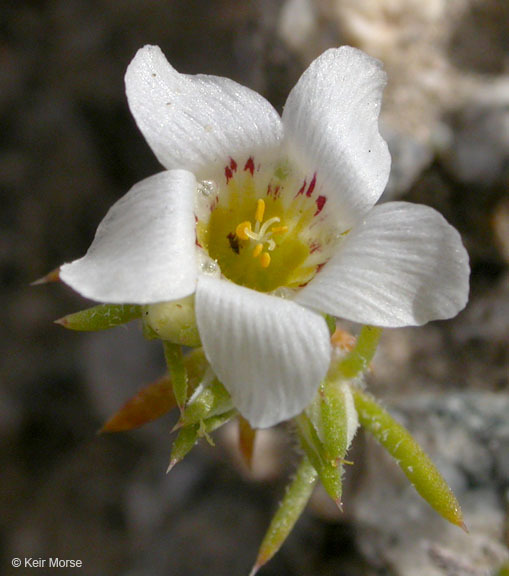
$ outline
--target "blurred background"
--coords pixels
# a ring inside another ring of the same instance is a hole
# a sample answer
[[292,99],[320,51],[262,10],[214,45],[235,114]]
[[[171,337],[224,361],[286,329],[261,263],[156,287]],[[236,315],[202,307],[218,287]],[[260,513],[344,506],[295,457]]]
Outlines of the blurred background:
[[470,255],[472,268],[470,305],[457,318],[416,329],[386,330],[368,385],[409,428],[432,455],[461,501],[470,535],[450,526],[423,505],[394,464],[361,432],[356,439],[346,483],[343,514],[339,514],[319,490],[288,542],[261,575],[423,576],[480,576],[492,574],[508,555],[509,424],[508,371],[509,299],[509,4],[508,0],[124,0],[28,0],[0,5],[0,191],[1,356],[0,369],[0,573],[29,573],[11,568],[12,557],[82,559],[82,575],[160,576],[165,575],[248,575],[259,544],[298,455],[284,428],[260,435],[254,472],[249,474],[237,463],[233,428],[216,435],[216,449],[203,444],[166,476],[174,417],[170,415],[136,432],[97,437],[101,423],[140,387],[165,371],[160,343],[144,341],[137,323],[105,333],[85,334],[68,332],[51,321],[89,304],[62,285],[30,287],[30,282],[85,252],[107,208],[139,180],[161,169],[130,117],[123,88],[123,73],[138,48],[147,43],[158,44],[178,71],[226,75],[264,94],[280,112],[287,94],[309,62],[328,47],[350,43],[383,60],[389,77],[380,124],[393,156],[393,171],[385,197],[433,205],[459,230]]

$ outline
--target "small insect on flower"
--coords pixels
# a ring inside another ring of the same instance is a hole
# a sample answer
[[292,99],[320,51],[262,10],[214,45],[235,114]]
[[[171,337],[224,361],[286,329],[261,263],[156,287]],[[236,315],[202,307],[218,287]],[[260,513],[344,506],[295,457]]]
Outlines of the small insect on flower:
[[175,302],[186,297],[186,321],[194,342],[200,342],[213,373],[231,395],[234,406],[253,427],[267,427],[298,415],[310,404],[326,374],[331,360],[331,343],[324,314],[381,327],[416,325],[457,315],[468,299],[469,260],[457,232],[432,208],[398,201],[375,205],[384,190],[390,171],[390,156],[377,124],[386,77],[380,62],[351,47],[328,50],[311,63],[289,95],[281,118],[264,97],[226,78],[177,73],[157,46],[146,46],[137,52],[126,73],[126,92],[132,116],[165,170],[135,185],[106,215],[86,256],[61,267],[60,278],[84,296],[103,303],[144,306],[155,334],[163,335],[164,302],[173,310]]

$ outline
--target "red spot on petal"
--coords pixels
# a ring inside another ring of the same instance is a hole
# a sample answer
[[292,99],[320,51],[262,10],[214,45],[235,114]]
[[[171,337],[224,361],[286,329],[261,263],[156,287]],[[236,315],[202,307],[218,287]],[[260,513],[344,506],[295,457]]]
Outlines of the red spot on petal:
[[225,174],[227,184],[229,182],[233,175],[231,168],[228,166],[226,166],[225,169]]
[[244,171],[249,171],[253,176],[255,167],[254,166],[254,161],[252,157],[249,157],[244,167]]
[[296,197],[303,194],[307,184],[306,180],[305,179],[301,187],[298,192],[297,191]]
[[236,161],[232,158],[230,158],[230,167],[233,172],[235,172],[237,169],[237,165]]
[[315,241],[316,242],[312,242],[309,246],[310,254],[314,253],[315,252],[320,249],[321,245],[320,243]]
[[314,190],[316,183],[316,173],[315,173],[310,183],[307,191],[306,192],[306,196],[309,198],[312,194]]
[[274,189],[273,194],[273,195],[275,199],[279,197],[280,193],[280,187],[279,185]]
[[323,209],[326,203],[327,199],[325,196],[321,195],[317,197],[315,202],[316,202],[317,209],[314,215],[315,216],[319,214]]

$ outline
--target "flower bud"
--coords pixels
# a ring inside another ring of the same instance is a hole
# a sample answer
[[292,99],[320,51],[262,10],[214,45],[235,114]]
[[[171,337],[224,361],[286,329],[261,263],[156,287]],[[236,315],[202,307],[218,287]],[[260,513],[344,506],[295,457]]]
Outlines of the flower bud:
[[144,310],[144,321],[148,326],[159,338],[178,344],[191,347],[196,347],[201,345],[195,314],[195,303],[194,294],[179,300],[159,303],[146,306]]

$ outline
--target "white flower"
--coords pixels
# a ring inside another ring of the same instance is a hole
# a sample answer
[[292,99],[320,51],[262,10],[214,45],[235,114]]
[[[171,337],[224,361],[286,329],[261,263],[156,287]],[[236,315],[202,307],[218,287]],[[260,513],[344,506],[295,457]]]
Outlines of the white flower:
[[378,131],[378,118],[385,76],[379,62],[350,47],[328,50],[310,65],[288,97],[282,119],[262,96],[228,79],[204,75],[184,76],[171,67],[158,47],[146,46],[139,51],[126,72],[126,88],[130,109],[143,135],[166,170],[135,185],[106,215],[86,256],[61,267],[61,279],[88,298],[107,303],[151,304],[179,299],[195,293],[197,323],[205,353],[215,373],[228,389],[238,410],[256,427],[266,427],[296,415],[309,404],[330,364],[330,343],[324,313],[358,322],[388,327],[415,325],[454,316],[467,304],[469,259],[457,233],[436,211],[424,206],[395,201],[374,207],[386,184],[390,168],[390,154]]

